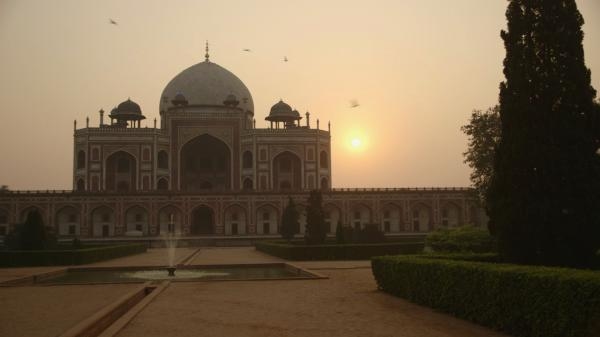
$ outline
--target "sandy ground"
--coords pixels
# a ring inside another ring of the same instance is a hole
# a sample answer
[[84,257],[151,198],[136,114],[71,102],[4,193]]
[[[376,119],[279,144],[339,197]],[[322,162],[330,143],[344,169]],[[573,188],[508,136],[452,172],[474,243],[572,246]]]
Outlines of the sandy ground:
[[118,285],[57,286],[11,287],[0,288],[0,336],[7,337],[13,337],[24,336],[28,337],[57,336],[104,307],[115,301],[128,292],[139,286],[139,284],[129,285],[122,284]]
[[495,332],[405,301],[377,291],[370,269],[339,269],[319,271],[331,278],[326,280],[181,283],[173,283],[117,335],[121,337],[146,336],[234,336],[239,337],[254,336],[259,337],[278,336],[399,336],[432,337],[504,336]]
[[[308,261],[292,263],[329,277],[329,279],[309,280],[202,282],[175,282],[152,300],[117,336],[234,336],[238,337],[253,336],[337,336],[352,337],[356,336],[479,337],[505,336],[487,329],[377,291],[368,261]],[[0,288],[0,336],[54,336],[68,329],[139,285],[87,285],[83,286],[47,286]],[[284,260],[256,251],[253,247],[201,248],[188,264],[233,264],[280,262]],[[90,266],[113,266],[166,265],[167,253],[166,249],[150,249],[147,253],[96,263]],[[0,281],[62,268],[53,267],[0,269]],[[196,252],[197,248],[178,248],[175,260],[179,263]]]

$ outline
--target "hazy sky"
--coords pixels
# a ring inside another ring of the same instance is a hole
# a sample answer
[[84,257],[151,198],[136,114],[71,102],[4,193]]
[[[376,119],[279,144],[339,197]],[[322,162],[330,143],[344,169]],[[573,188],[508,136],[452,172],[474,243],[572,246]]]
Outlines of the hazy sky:
[[[92,1],[0,0],[0,107],[0,184],[7,184],[12,189],[71,189],[74,118],[82,128],[88,115],[92,126],[98,125],[98,109],[108,110],[129,97],[140,104],[150,127],[158,112],[159,99],[165,84],[182,70],[204,59],[204,40],[210,40],[212,60],[236,74],[252,92],[258,127],[266,126],[264,119],[272,105],[282,98],[302,113],[310,110],[312,122],[319,117],[323,129],[329,119],[332,123],[333,187],[468,186],[470,169],[462,162],[467,140],[460,130],[474,108],[484,109],[497,103],[504,50],[499,34],[505,24],[506,0],[421,0],[357,1],[344,0],[262,1],[186,1],[114,0]],[[592,85],[600,90],[600,0],[577,0],[579,7],[586,21],[584,45],[587,65],[592,71]],[[361,137],[363,144],[362,150],[353,150],[349,145],[353,137]],[[350,109],[351,99],[358,99],[361,107]],[[109,24],[109,17],[119,22],[118,26]]]

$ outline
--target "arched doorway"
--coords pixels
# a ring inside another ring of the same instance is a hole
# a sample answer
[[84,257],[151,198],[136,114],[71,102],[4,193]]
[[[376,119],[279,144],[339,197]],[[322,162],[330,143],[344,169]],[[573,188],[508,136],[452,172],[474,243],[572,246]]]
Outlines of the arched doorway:
[[214,213],[210,207],[204,206],[200,206],[195,209],[192,214],[191,233],[193,235],[197,235],[214,234]]
[[301,182],[301,161],[298,156],[288,151],[286,151],[274,157],[273,163],[274,181],[275,189],[282,190],[298,190],[302,189]]
[[231,160],[230,151],[227,145],[220,140],[212,136],[206,134],[195,138],[183,146],[181,153],[181,159],[180,163],[181,171],[181,189],[187,191],[212,190],[226,190],[231,188]]
[[136,178],[137,166],[135,157],[128,153],[123,151],[119,151],[109,156],[106,162],[106,190],[119,191],[131,191],[136,190]]

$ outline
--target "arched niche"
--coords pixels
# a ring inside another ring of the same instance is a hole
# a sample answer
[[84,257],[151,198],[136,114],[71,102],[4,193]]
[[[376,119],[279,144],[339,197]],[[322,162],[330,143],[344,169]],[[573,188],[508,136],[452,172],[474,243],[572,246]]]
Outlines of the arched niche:
[[135,157],[129,153],[124,151],[119,151],[110,155],[106,160],[106,190],[123,192],[136,190],[137,166]]
[[184,145],[181,150],[180,155],[181,189],[187,191],[218,190],[227,190],[231,188],[231,154],[228,146],[222,141],[208,134],[204,134],[193,139]]

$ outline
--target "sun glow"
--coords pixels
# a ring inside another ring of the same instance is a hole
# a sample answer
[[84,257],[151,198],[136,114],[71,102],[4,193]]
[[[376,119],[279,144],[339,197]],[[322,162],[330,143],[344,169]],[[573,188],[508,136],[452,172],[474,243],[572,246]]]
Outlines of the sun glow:
[[353,138],[351,141],[351,145],[353,148],[357,148],[361,147],[362,143],[361,139],[357,138]]

